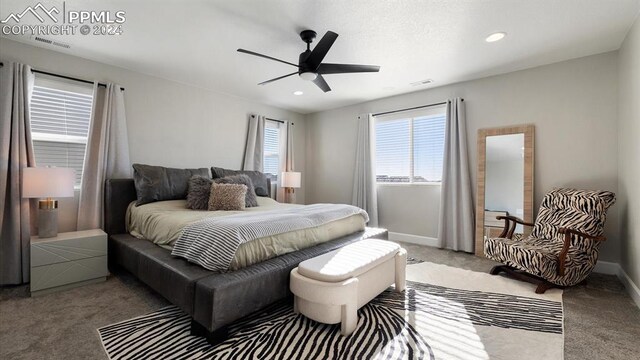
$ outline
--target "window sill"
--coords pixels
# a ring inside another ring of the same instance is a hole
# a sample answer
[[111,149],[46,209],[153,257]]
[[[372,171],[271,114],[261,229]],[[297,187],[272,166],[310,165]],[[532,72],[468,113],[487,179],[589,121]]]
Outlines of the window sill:
[[395,183],[383,182],[379,182],[375,184],[378,186],[389,186],[393,187],[398,186],[441,186],[441,182],[424,182],[404,183]]

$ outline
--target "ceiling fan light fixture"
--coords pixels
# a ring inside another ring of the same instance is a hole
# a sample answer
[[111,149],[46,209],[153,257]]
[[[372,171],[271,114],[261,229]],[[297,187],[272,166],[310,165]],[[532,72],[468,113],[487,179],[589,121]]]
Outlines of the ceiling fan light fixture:
[[300,78],[304,79],[302,80],[312,81],[316,79],[318,74],[313,72],[303,72],[299,74]]

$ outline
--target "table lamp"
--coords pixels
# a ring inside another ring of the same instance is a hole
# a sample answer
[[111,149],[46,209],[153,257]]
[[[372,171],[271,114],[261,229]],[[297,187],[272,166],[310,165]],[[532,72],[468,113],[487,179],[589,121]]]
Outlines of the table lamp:
[[300,188],[301,184],[301,172],[282,172],[281,185],[287,193],[294,193],[294,188]]
[[45,167],[31,167],[23,169],[23,180],[22,189],[24,198],[40,198],[38,205],[39,210],[38,215],[38,236],[42,238],[56,237],[58,233],[58,201],[51,198],[70,197],[74,197],[75,170],[67,168]]

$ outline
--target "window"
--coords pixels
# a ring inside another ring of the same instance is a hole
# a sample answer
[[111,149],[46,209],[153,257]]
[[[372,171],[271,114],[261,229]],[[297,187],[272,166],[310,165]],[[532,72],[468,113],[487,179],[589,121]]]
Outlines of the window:
[[441,182],[444,151],[444,141],[446,118],[444,107],[422,109],[415,111],[384,115],[375,118],[376,144],[376,177],[378,183],[424,183]]
[[83,85],[37,76],[35,81],[31,103],[31,129],[36,165],[40,167],[48,166],[57,167],[74,168],[76,175],[75,187],[79,187],[81,183],[84,158],[89,129],[92,104],[92,85]]
[[273,180],[277,180],[279,169],[279,156],[280,144],[279,146],[280,133],[278,123],[273,121],[265,121],[263,169],[265,174]]

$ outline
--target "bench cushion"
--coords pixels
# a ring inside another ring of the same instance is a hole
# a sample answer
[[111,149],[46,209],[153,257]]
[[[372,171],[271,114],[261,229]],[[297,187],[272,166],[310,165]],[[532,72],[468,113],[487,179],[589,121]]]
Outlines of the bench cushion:
[[401,247],[397,244],[389,241],[376,239],[366,239],[348,245],[341,248],[313,258],[301,262],[298,267],[298,273],[303,276],[320,281],[331,282],[340,282],[359,275],[394,257]]

